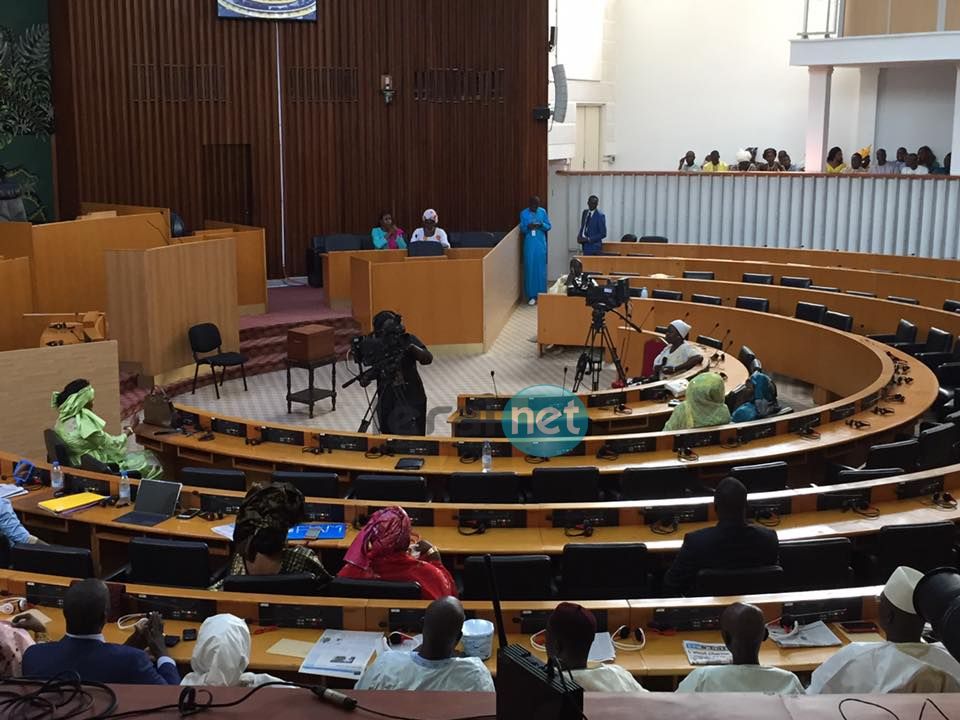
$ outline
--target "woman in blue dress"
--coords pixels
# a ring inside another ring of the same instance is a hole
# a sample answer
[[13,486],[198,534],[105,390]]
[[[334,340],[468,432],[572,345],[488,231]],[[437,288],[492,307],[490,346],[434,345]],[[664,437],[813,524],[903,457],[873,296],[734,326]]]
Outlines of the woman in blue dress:
[[520,212],[520,232],[523,238],[524,278],[524,293],[529,305],[536,305],[538,294],[546,292],[547,284],[547,234],[551,229],[551,224],[545,209],[541,208],[539,196],[532,196],[528,207]]

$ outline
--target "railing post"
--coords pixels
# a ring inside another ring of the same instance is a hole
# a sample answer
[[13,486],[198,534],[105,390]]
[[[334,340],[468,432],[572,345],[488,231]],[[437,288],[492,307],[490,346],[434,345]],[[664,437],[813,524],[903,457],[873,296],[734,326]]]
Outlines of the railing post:
[[803,21],[801,37],[807,40],[808,36],[809,8],[809,0],[804,0]]

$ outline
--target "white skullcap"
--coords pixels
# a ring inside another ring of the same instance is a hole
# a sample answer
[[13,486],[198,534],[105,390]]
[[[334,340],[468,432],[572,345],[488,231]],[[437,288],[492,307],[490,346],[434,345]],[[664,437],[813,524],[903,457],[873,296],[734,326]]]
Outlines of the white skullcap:
[[736,152],[736,158],[737,162],[747,162],[751,161],[751,153],[747,150],[741,149]]
[[892,605],[902,611],[913,615],[917,614],[913,601],[914,589],[923,576],[921,572],[906,566],[899,566],[891,575],[883,589],[883,594]]
[[691,329],[691,326],[682,320],[677,319],[668,324],[675,329],[681,336],[682,338],[686,339]]
[[433,220],[434,222],[438,222],[438,215],[436,211],[432,209],[427,209],[423,214],[422,219],[425,221],[429,220]]

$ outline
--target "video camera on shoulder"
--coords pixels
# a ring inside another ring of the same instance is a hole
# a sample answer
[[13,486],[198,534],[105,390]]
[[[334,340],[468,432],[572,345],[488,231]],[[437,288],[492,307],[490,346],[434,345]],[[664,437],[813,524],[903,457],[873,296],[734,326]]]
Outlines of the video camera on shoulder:
[[373,325],[374,331],[367,335],[353,337],[351,344],[351,353],[355,361],[361,365],[373,367],[384,363],[400,355],[410,342],[400,315],[391,311],[382,311],[374,317]]

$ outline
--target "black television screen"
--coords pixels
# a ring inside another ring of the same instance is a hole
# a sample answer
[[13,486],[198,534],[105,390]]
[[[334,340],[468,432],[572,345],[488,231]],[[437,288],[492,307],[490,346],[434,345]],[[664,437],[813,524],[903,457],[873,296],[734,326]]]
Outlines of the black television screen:
[[316,0],[218,0],[218,15],[222,18],[238,18],[278,20],[315,21],[317,16]]

